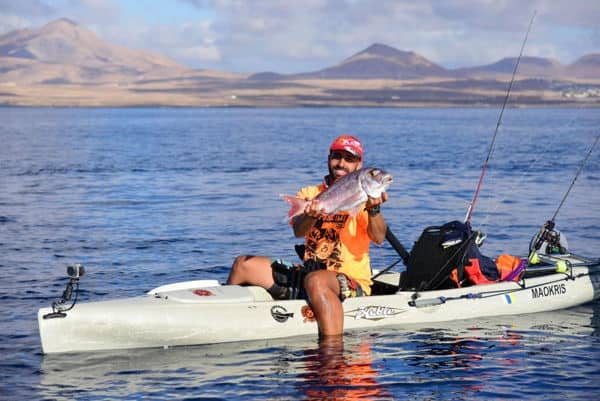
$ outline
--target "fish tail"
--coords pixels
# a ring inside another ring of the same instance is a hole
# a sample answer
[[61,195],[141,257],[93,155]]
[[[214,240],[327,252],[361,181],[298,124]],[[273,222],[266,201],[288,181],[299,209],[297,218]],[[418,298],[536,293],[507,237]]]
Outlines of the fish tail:
[[294,217],[303,213],[306,204],[306,200],[292,196],[288,195],[280,195],[280,197],[290,204],[290,208],[288,212],[288,218],[290,219]]

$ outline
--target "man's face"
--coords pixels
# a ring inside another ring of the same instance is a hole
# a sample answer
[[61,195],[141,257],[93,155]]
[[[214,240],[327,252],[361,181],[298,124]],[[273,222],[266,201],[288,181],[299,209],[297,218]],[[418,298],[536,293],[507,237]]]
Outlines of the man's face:
[[349,152],[340,150],[331,151],[328,157],[328,165],[330,174],[334,181],[340,178],[361,168],[362,168],[362,161],[360,157],[356,156]]

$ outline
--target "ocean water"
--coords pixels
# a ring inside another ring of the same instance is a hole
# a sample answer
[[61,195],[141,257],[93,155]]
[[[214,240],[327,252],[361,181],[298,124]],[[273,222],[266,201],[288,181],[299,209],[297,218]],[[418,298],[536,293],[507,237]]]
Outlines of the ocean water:
[[[499,109],[353,109],[349,108],[297,109],[184,109],[152,108],[108,109],[0,108],[0,399],[113,400],[117,399],[282,400],[312,399],[425,400],[590,400],[600,396],[600,301],[563,311],[523,316],[453,322],[440,326],[398,328],[346,333],[342,344],[321,344],[311,336],[283,340],[191,347],[45,356],[41,354],[36,319],[37,308],[48,306],[63,293],[66,266],[78,261],[86,266],[80,301],[135,296],[161,284],[198,279],[225,279],[234,256],[246,252],[294,259],[293,245],[297,243],[284,219],[288,207],[278,196],[318,182],[326,172],[327,147],[334,136],[343,133],[356,134],[366,145],[366,164],[383,167],[396,177],[383,210],[392,231],[409,249],[424,227],[464,218],[485,160],[499,113]],[[531,236],[555,213],[600,127],[599,109],[506,109],[475,210],[472,224],[489,235],[481,251],[489,256],[526,253]],[[595,150],[555,219],[575,253],[597,257],[600,250],[600,149]],[[373,247],[373,268],[384,268],[399,259],[390,246]]]

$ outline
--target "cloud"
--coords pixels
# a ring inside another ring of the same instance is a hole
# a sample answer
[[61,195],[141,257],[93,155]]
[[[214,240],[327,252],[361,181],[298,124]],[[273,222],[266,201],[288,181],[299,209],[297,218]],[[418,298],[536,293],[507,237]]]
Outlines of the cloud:
[[178,26],[175,30],[173,26],[161,25],[156,25],[149,28],[143,36],[142,41],[145,43],[153,43],[156,48],[160,49],[162,53],[185,64],[201,68],[208,64],[217,64],[222,61],[221,54],[214,42],[214,34],[210,21],[198,21]]
[[2,15],[10,15],[20,17],[39,17],[55,13],[56,9],[54,6],[48,4],[44,1],[36,0],[0,0],[0,8]]
[[0,34],[17,29],[40,26],[54,19],[63,18],[68,18],[97,32],[102,31],[102,27],[115,23],[118,19],[121,12],[117,3],[109,0],[66,0],[61,3],[37,0],[0,0]]
[[495,62],[501,58],[517,55],[528,24],[534,10],[539,11],[525,54],[558,57],[565,63],[587,52],[598,51],[599,44],[592,39],[597,35],[600,7],[596,3],[583,0],[557,1],[549,2],[541,0],[458,0],[448,1],[430,0],[414,1],[381,0],[376,2],[364,0],[308,0],[300,2],[283,2],[275,0],[236,1],[216,0],[183,0],[195,7],[214,10],[215,18],[213,25],[215,44],[222,56],[222,62],[229,62],[253,71],[280,68],[279,72],[297,72],[320,68],[334,64],[375,42],[384,43],[403,50],[413,50],[446,67],[455,67]]
[[49,15],[55,15],[56,9],[42,1],[34,0],[22,0],[18,1],[10,0],[0,0],[0,35],[13,30],[27,28],[34,24],[34,21],[39,18],[44,18]]
[[188,47],[173,49],[172,52],[173,58],[184,60],[187,60],[189,64],[203,64],[215,62],[219,62],[222,60],[221,55],[218,49],[214,46],[197,46],[195,47]]
[[103,38],[112,42],[117,42],[131,48],[148,50],[165,56],[185,65],[197,68],[209,68],[214,65],[216,69],[223,60],[219,49],[215,44],[214,35],[210,21],[196,21],[180,25],[156,24],[149,25],[142,20],[131,20],[125,25],[115,26],[98,32]]
[[[120,0],[66,0],[62,2],[21,0],[17,2],[0,0],[0,5],[10,11],[0,16],[0,33],[8,27],[22,27],[40,20],[67,17],[79,22],[98,33],[104,39],[127,46],[159,53],[196,68],[209,68],[243,72],[272,71],[286,73],[312,71],[336,64],[373,43],[382,43],[404,50],[412,50],[445,67],[451,68],[492,63],[504,57],[517,57],[528,23],[535,9],[538,13],[524,53],[530,55],[558,58],[563,63],[571,62],[585,53],[600,52],[600,2],[583,0],[422,0],[417,2],[406,0],[310,0],[287,2],[276,0],[182,0],[172,3],[153,2],[147,13],[154,12],[153,16],[143,15],[144,7],[137,7],[137,15],[130,15]],[[178,7],[186,12],[177,14],[177,20],[156,14],[167,7]]]
[[87,25],[109,25],[119,21],[119,17],[122,12],[121,8],[116,0],[67,0],[67,4],[65,8],[70,15],[68,17],[81,23]]
[[32,23],[27,19],[19,16],[11,15],[2,15],[0,18],[0,36],[4,33],[19,29],[28,28]]

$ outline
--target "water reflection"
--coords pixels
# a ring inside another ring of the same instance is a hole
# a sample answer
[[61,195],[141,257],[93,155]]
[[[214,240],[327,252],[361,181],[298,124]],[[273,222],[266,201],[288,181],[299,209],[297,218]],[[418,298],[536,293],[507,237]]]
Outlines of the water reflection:
[[592,304],[592,310],[593,312],[591,320],[591,326],[593,329],[592,335],[595,337],[600,337],[600,300],[598,300]]
[[[278,400],[390,400],[519,399],[525,393],[525,399],[535,399],[541,393],[559,399],[561,395],[582,391],[589,393],[600,391],[597,382],[600,338],[598,334],[600,302],[564,311],[446,323],[437,327],[390,328],[377,332],[353,332],[341,337],[319,342],[314,336],[277,340],[166,349],[131,350],[81,354],[50,355],[43,357],[37,398],[63,400],[93,398],[98,399],[195,399]],[[569,369],[564,368],[564,360],[570,360]]]
[[344,338],[335,336],[322,339],[319,343],[318,348],[306,351],[306,371],[299,376],[298,386],[304,395],[304,400],[325,400],[394,399],[389,391],[377,381],[378,372],[373,365],[373,356],[370,343],[367,338],[344,347]]

